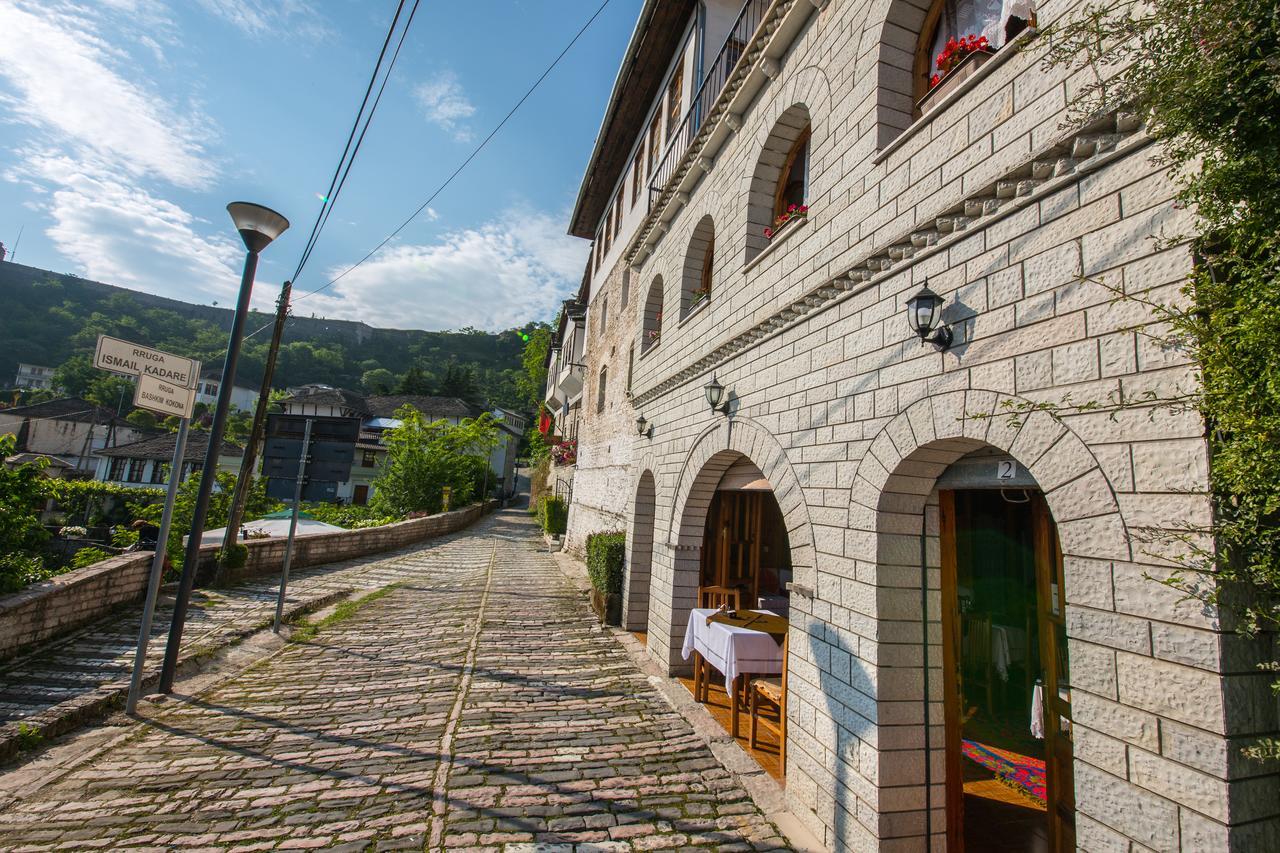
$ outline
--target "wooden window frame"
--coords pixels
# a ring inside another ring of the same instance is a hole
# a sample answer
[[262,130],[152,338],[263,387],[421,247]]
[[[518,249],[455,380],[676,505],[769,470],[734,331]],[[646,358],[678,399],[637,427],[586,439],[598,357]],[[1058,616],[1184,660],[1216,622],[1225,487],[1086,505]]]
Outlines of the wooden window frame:
[[[811,137],[811,124],[806,126],[792,144],[782,169],[778,177],[774,192],[773,209],[770,225],[783,213],[783,196],[787,183],[787,179],[802,148],[808,147]],[[806,163],[804,181],[804,196],[807,201],[809,186],[809,164],[812,158],[806,157]]]
[[669,80],[666,89],[666,137],[669,141],[678,129],[684,112],[682,108],[684,75],[684,59],[682,55]]
[[633,209],[638,200],[640,192],[640,186],[642,181],[643,151],[637,151],[633,161],[632,172],[632,183],[631,206]]
[[706,292],[708,301],[712,290],[712,284],[714,257],[715,239],[714,229],[708,240],[708,242],[704,255],[700,280],[700,288]]

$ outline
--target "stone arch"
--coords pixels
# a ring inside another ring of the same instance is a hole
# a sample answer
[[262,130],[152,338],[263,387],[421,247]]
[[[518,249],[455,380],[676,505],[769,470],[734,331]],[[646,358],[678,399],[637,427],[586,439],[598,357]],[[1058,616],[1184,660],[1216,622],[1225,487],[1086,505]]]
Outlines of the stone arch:
[[623,625],[629,631],[647,631],[649,623],[651,582],[653,566],[653,548],[656,531],[657,492],[652,454],[647,454],[638,467],[639,473],[632,482],[631,505],[629,511],[623,593]]
[[794,144],[807,132],[811,154],[813,148],[810,110],[804,103],[794,103],[779,115],[763,142],[750,179],[746,209],[745,262],[751,261],[769,245],[770,240],[763,233],[772,226],[775,191]]
[[[790,546],[795,583],[812,587],[815,573],[815,552],[813,531],[802,488],[781,444],[765,429],[748,418],[736,416],[719,420],[696,437],[680,473],[665,543],[671,556],[670,595],[670,639],[667,662],[672,667],[681,665],[679,650],[690,610],[696,605],[701,549],[708,508],[715,489],[725,471],[736,461],[746,456],[770,481],[785,523]],[[652,653],[661,654],[662,650],[651,649]]]
[[868,12],[868,31],[869,48],[859,59],[858,66],[871,74],[874,80],[873,98],[876,148],[882,148],[890,143],[915,120],[915,52],[932,0],[922,4],[908,0],[877,0]]
[[681,318],[687,316],[691,309],[701,304],[704,299],[709,300],[710,294],[704,297],[699,294],[704,287],[709,287],[715,250],[715,230],[713,218],[710,214],[704,214],[693,229],[685,254],[682,268],[680,306]]
[[650,285],[642,309],[640,350],[642,354],[660,343],[662,333],[664,297],[664,283],[661,275],[656,275]]
[[[845,550],[876,614],[874,663],[878,673],[866,697],[876,722],[877,759],[874,771],[838,766],[836,774],[874,776],[882,787],[897,787],[905,798],[925,788],[925,766],[929,766],[930,788],[939,792],[945,782],[941,608],[938,575],[940,560],[937,478],[957,459],[979,448],[992,447],[1011,455],[1037,482],[1053,515],[1064,556],[1066,580],[1065,603],[1072,604],[1072,569],[1096,568],[1099,560],[1129,560],[1132,550],[1116,497],[1096,458],[1083,441],[1058,420],[1043,411],[1011,418],[1003,402],[1029,402],[989,390],[966,390],[921,399],[890,420],[873,439],[856,470],[851,490]],[[944,797],[931,797],[932,832],[941,837],[947,828]],[[908,834],[919,835],[925,825],[924,797],[916,795],[917,813]],[[921,760],[928,721],[931,761]]]

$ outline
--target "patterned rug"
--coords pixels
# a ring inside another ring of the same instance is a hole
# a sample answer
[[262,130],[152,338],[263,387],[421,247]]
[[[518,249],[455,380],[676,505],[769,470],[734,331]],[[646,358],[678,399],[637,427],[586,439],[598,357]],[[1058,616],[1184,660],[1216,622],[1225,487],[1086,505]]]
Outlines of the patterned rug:
[[969,740],[962,740],[962,752],[966,757],[995,774],[996,778],[1004,784],[1033,800],[1041,806],[1045,806],[1047,794],[1045,764],[1043,760]]

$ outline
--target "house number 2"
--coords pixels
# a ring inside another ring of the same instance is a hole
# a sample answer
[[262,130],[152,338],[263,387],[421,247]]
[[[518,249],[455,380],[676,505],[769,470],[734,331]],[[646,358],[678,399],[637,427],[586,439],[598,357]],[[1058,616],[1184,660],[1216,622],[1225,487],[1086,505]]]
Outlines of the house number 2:
[[997,462],[997,478],[1002,481],[1014,479],[1017,473],[1017,467],[1016,462],[1009,460],[1003,460]]

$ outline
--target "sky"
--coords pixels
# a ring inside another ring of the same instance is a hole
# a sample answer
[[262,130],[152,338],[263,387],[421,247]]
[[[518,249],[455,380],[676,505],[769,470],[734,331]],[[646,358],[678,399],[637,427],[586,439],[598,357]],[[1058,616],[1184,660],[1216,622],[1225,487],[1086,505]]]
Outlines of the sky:
[[[24,263],[195,303],[234,305],[244,250],[224,208],[232,200],[265,204],[290,218],[293,226],[261,256],[253,305],[267,309],[298,262],[396,6],[395,0],[0,0],[0,240]],[[578,43],[495,139],[426,211],[378,254],[329,288],[301,299],[355,263],[412,213],[491,130],[600,5],[601,0],[475,0],[463,4],[423,0],[391,80],[328,226],[295,287],[294,313],[358,320],[381,327],[499,330],[551,318],[580,282],[589,244],[566,234],[569,216],[641,0],[612,0]]]

